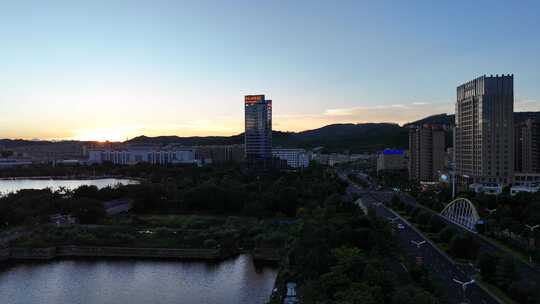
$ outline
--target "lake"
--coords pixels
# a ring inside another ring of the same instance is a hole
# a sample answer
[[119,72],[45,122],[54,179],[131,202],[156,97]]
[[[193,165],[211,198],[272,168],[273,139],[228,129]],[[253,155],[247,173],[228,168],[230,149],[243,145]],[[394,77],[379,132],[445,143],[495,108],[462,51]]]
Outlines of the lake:
[[74,189],[82,185],[93,185],[99,188],[120,184],[124,185],[138,183],[138,181],[130,179],[106,178],[101,179],[26,179],[4,179],[0,180],[0,194],[5,194],[18,191],[22,189],[40,189],[51,188],[53,191],[63,187],[70,189]]
[[18,264],[0,270],[0,303],[5,304],[30,304],[34,303],[45,304],[67,303],[88,304],[114,304],[119,303],[142,304],[203,304],[263,304],[269,299],[277,274],[277,269],[268,267],[255,268],[249,255],[241,255],[236,258],[217,263],[187,261],[131,260],[58,260],[40,263]]

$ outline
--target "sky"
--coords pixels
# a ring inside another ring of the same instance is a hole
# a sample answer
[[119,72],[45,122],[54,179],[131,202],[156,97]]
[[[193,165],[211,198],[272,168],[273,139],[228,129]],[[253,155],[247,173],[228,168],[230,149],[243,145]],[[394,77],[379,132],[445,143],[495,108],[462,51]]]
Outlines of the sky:
[[540,1],[319,1],[315,0],[275,1],[211,1],[117,0],[99,1],[4,1],[0,0],[0,138],[107,140],[122,140],[140,135],[233,135],[243,131],[243,95],[264,94],[273,101],[273,128],[284,131],[298,131],[316,128],[333,123],[393,122],[401,124],[437,113],[453,113],[456,86],[484,74],[514,74],[515,111],[540,110]]

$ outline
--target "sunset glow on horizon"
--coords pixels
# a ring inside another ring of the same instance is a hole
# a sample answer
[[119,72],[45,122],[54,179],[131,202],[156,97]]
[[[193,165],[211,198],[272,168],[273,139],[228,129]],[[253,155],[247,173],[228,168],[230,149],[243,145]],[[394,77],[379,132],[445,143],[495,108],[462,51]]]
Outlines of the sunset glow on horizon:
[[[182,136],[233,135],[243,132],[243,95],[264,94],[273,100],[274,130],[301,131],[336,123],[391,122],[402,124],[431,115],[454,112],[456,85],[483,74],[510,73],[515,74],[515,111],[540,111],[540,62],[537,57],[540,52],[540,20],[532,9],[514,2],[503,5],[465,2],[470,9],[459,9],[460,3],[411,3],[342,1],[338,4],[316,1],[272,2],[231,1],[226,3],[205,0],[193,2],[137,2],[136,6],[130,1],[60,2],[46,3],[38,1],[3,3],[0,12],[0,20],[7,25],[0,28],[0,138],[100,140],[120,141],[137,136],[177,135]],[[520,20],[502,24],[499,20]],[[482,12],[482,18],[476,18],[477,12]]]

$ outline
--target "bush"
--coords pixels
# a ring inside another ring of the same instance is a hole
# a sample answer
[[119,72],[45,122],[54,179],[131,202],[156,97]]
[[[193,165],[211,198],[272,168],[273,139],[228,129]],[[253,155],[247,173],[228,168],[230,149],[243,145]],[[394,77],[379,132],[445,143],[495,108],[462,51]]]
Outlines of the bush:
[[216,240],[212,239],[209,239],[205,240],[203,244],[204,248],[216,248],[218,244]]
[[432,215],[429,212],[425,211],[420,211],[414,218],[415,222],[423,226],[424,226],[428,225],[431,220]]
[[135,237],[132,235],[125,233],[115,233],[111,235],[111,239],[112,239],[116,242],[114,243],[123,244],[127,244],[131,243],[135,241]]
[[447,226],[445,222],[438,216],[432,216],[429,221],[429,227],[430,231],[434,233],[438,233],[442,230]]
[[452,239],[457,233],[455,229],[449,226],[447,226],[441,230],[438,235],[440,241],[444,242],[445,243],[449,243]]
[[493,282],[499,258],[499,257],[491,253],[488,253],[484,252],[479,255],[477,262],[480,272],[482,279],[488,282]]
[[450,252],[454,257],[466,259],[476,259],[478,252],[480,246],[476,240],[472,236],[468,234],[462,234],[460,235],[454,236],[450,242],[449,248]]
[[96,245],[97,241],[97,238],[93,234],[86,232],[82,232],[76,235],[76,241],[79,243],[87,245]]

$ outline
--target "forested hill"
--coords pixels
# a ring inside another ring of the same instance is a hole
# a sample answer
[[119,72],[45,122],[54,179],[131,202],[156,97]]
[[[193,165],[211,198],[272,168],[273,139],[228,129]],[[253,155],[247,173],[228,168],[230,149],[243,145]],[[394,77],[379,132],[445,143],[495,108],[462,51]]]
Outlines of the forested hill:
[[[368,123],[364,124],[333,124],[316,129],[299,132],[289,132],[273,131],[273,146],[308,148],[312,148],[321,146],[331,152],[341,152],[345,150],[356,153],[365,151],[370,152],[388,147],[403,148],[407,147],[407,131],[396,124],[386,123]],[[144,136],[136,137],[126,142],[130,144],[164,144],[203,145],[243,144],[244,139],[244,135],[243,134],[225,137],[216,136],[206,137],[185,137],[171,136],[149,137]]]
[[[324,147],[327,152],[342,152],[347,150],[352,153],[371,152],[386,148],[408,148],[408,142],[407,127],[428,124],[437,124],[453,126],[455,117],[453,114],[437,114],[406,124],[402,128],[397,124],[388,123],[334,124],[311,130],[299,132],[289,132],[273,131],[273,146],[307,148]],[[215,145],[240,144],[244,142],[244,133],[232,136],[186,137],[170,136],[150,137],[140,136],[125,142],[132,144],[169,144],[173,143],[184,145]],[[540,121],[540,112],[515,112],[514,117],[516,122],[520,122],[530,118],[534,118]],[[447,146],[451,146],[450,140]],[[449,133],[448,139],[452,138]]]
[[[437,114],[401,126],[392,123],[334,124],[311,130],[299,132],[291,132],[273,131],[273,147],[295,147],[308,149],[323,146],[326,152],[341,152],[348,151],[352,153],[373,152],[386,148],[399,148],[406,149],[408,145],[408,131],[407,127],[428,124],[454,125],[454,115]],[[228,145],[244,143],[244,133],[236,135],[227,136],[184,137],[174,136],[163,136],[153,137],[139,136],[125,142],[126,144],[139,145],[159,145],[176,144],[188,146],[207,145]],[[59,142],[43,141],[7,140],[0,140],[0,150],[29,145],[77,144],[84,145],[90,142],[64,141]],[[515,112],[514,116],[517,123],[533,117],[540,121],[540,112]],[[451,136],[449,132],[448,137],[448,146],[451,146]]]
[[[403,127],[413,126],[417,126],[425,124],[434,124],[447,125],[451,126],[455,124],[455,115],[453,114],[450,115],[446,114],[439,114],[435,115],[432,115],[416,121],[405,124]],[[515,122],[521,122],[527,119],[531,118],[540,121],[540,111],[535,112],[514,112],[514,118]]]

